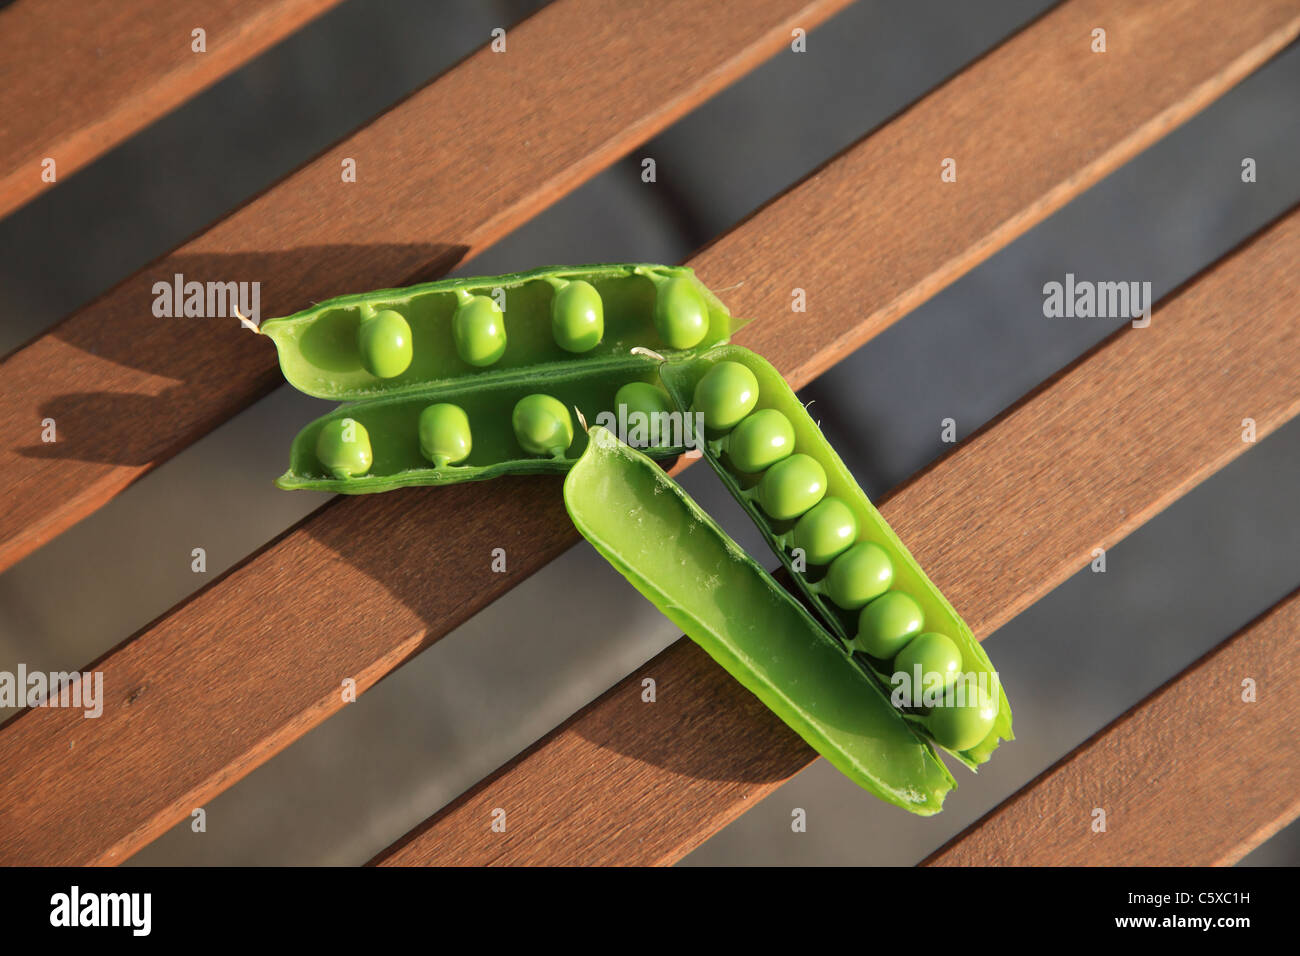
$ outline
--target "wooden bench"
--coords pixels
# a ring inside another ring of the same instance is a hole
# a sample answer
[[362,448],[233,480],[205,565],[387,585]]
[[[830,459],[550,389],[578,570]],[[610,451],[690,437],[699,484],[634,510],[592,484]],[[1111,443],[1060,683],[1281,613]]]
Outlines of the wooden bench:
[[[442,274],[490,245],[653,134],[848,4],[847,0],[629,4],[557,0],[510,31],[511,55],[478,52],[263,194],[6,358],[0,366],[0,457],[8,482],[0,529],[0,570],[18,561],[282,382],[266,342],[212,322],[178,331],[139,308],[158,276],[259,263],[265,315],[284,314],[327,296]],[[513,480],[333,500],[94,662],[111,694],[99,721],[58,709],[31,709],[0,727],[0,762],[26,770],[0,778],[0,863],[119,863],[341,708],[339,674],[365,690],[575,543],[553,480]],[[739,336],[800,388],[1224,94],[1300,34],[1300,5],[1291,0],[1199,4],[1189,0],[1066,0],[700,251],[689,262],[738,314],[760,317]],[[1094,546],[1113,544],[1250,448],[1232,428],[1203,428],[1251,407],[1261,439],[1300,413],[1300,309],[1286,290],[1300,258],[1300,212],[1292,210],[1160,303],[1151,328],[1120,330],[886,498],[882,511],[982,640],[1084,565]],[[807,765],[816,755],[684,638],[380,854],[376,863],[673,863]],[[1232,862],[1300,813],[1300,767],[1283,759],[1300,707],[1289,694],[1267,696],[1246,716],[1218,689],[1243,659],[1278,687],[1297,671],[1293,645],[1300,598],[1293,595],[1099,733],[926,862]],[[48,126],[18,123],[0,141],[0,213],[32,197],[41,156],[65,150],[76,167],[262,48],[252,46],[216,57],[200,76],[172,56],[144,61],[129,80],[97,90],[97,108]],[[1050,828],[1052,814],[1085,813],[1096,780],[1120,761],[1139,782],[1122,814],[1128,839],[1112,860]],[[330,3],[229,4],[264,47]],[[1110,410],[1157,384],[1168,398],[1158,437],[1130,427]],[[721,771],[700,779],[630,757],[649,742],[669,742]],[[35,424],[52,415],[76,457],[25,455]],[[509,527],[511,570],[485,581],[474,558]],[[1076,53],[1098,23],[1107,23],[1113,54],[1085,72]],[[47,35],[34,0],[0,10],[0,25]],[[389,173],[334,190],[342,157],[357,157]],[[640,709],[637,688],[647,674],[684,706]],[[508,111],[527,82],[532,109],[504,127],[462,117]],[[488,830],[489,811],[506,804],[531,808],[505,835]],[[1005,516],[952,541],[946,530],[977,511]],[[961,155],[963,188],[941,188],[939,159]],[[816,287],[808,314],[789,312],[790,287]],[[1228,798],[1207,789],[1230,765],[1239,784]],[[108,414],[107,393],[131,398],[132,415]],[[0,74],[17,112],[23,75]],[[1165,729],[1175,711],[1196,730],[1172,737]],[[159,22],[131,41],[155,44]],[[1159,822],[1160,840],[1136,836]],[[74,90],[71,71],[51,81]]]

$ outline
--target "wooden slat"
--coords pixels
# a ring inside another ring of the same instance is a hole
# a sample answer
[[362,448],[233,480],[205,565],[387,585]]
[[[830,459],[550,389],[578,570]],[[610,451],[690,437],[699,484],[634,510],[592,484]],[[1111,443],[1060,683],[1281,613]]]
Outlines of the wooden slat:
[[[0,733],[0,764],[31,767],[26,777],[76,782],[52,790],[0,779],[0,861],[109,862],[120,859],[343,705],[336,690],[342,677],[355,676],[361,689],[410,654],[455,627],[577,539],[560,506],[559,482],[540,479],[352,498],[333,503],[110,654],[100,665],[118,703],[98,721],[71,721],[66,710],[39,710],[20,716]],[[1228,86],[1296,25],[1286,18],[1258,20],[1254,4],[1228,29],[1215,10],[1190,18],[1183,0],[1146,4],[1141,17],[1109,12],[1110,23],[1128,24],[1143,46],[1123,66],[1124,82],[1078,82],[1078,62],[1049,61],[1033,76],[1015,66],[1040,43],[1064,53],[1097,15],[1098,4],[1075,0],[1039,21],[897,121],[941,123],[951,138],[970,135],[1037,170],[1037,157],[1022,154],[1022,144],[1040,144],[1043,163],[1058,163],[1049,179],[1052,198],[1087,185],[1073,159],[1095,164],[1099,142],[1109,142],[1111,162],[1122,162],[1131,139],[1145,141],[1167,127],[1170,111],[1181,115]],[[1031,211],[1048,201],[1043,191],[1021,191],[1022,177],[1000,177],[977,204],[1003,214],[957,215],[932,223],[912,217],[875,222],[878,197],[891,177],[892,149],[876,155],[872,136],[705,252],[706,281],[723,288],[733,269],[793,276],[814,293],[809,316],[768,309],[759,325],[786,330],[784,336],[762,331],[765,352],[797,387],[822,370],[814,359],[828,353],[806,343],[851,339],[858,324],[886,312],[895,298],[920,299],[955,275],[956,265],[937,275],[931,249],[915,235],[936,231],[949,235],[955,263],[974,264],[993,241],[981,227],[1014,219],[1027,229]],[[836,281],[839,272],[859,272],[862,261],[879,261],[870,271],[910,277],[919,290],[905,293],[875,279],[868,289]],[[1153,112],[1134,127],[1111,124],[1114,102],[1139,89]],[[1071,96],[1075,108],[1058,135],[1075,144],[1070,156],[1037,132]],[[740,314],[755,314],[772,290],[756,280],[727,295]],[[990,119],[985,103],[1017,103],[1018,129]],[[866,184],[844,179],[840,163],[859,162],[870,152]],[[489,574],[489,550],[507,547],[509,574]],[[790,215],[791,202],[810,211],[785,233],[774,232]],[[916,180],[916,203],[942,184]],[[1005,143],[981,132],[988,121],[1006,132]],[[1176,90],[1164,78],[1171,70],[1184,80]],[[1010,237],[999,224],[997,242]]]
[[[1300,629],[1300,595],[1297,591],[1116,720],[924,861],[923,865],[974,865],[1183,866],[1232,865],[1300,814],[1300,762],[1295,759],[1295,733],[1300,724],[1300,696],[1292,691],[1300,681],[1300,657],[1295,648]],[[1105,810],[1105,832],[1094,832],[1095,808]],[[1254,682],[1255,702],[1242,700],[1247,677]]]
[[[336,0],[173,0],[153,4],[140,0],[20,0],[0,10],[0,40],[6,53],[0,59],[0,217],[55,185],[42,180],[42,161],[54,159],[59,182],[209,85],[233,71],[340,1]],[[193,53],[191,31],[199,26],[206,30],[206,53]]]
[[[1300,412],[1300,294],[1289,280],[1300,252],[1300,212],[1294,212],[1250,245],[1213,268],[1156,312],[1150,327],[1119,332],[888,499],[881,511],[981,639],[1087,563],[1094,547],[1108,547],[1249,447],[1241,438],[1241,417],[1256,417],[1260,439]],[[390,864],[657,864],[674,862],[814,760],[816,754],[684,637],[487,780],[477,785],[379,857]],[[1272,738],[1260,735],[1235,739],[1235,748],[1261,762]],[[507,833],[492,833],[489,814],[497,807],[507,810]],[[654,678],[658,702],[648,706],[640,700],[641,680]]]
[[[259,281],[263,316],[286,314],[335,294],[400,284],[442,273],[491,243],[788,43],[792,26],[813,27],[850,0],[749,0],[723,5],[661,0],[612,5],[602,0],[557,0],[509,32],[504,55],[483,49],[238,212],[132,277],[0,364],[0,469],[6,476],[7,505],[0,514],[0,571],[110,499],[125,486],[282,382],[272,346],[228,319],[156,319],[152,313],[154,284],[178,273],[197,281]],[[41,421],[55,418],[59,442],[41,444]],[[358,182],[341,182],[343,159],[356,160]]]

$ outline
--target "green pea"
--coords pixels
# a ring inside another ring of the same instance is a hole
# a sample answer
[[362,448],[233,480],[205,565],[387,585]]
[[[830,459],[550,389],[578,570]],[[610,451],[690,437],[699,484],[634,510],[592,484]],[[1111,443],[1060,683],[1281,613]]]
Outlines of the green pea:
[[426,407],[420,414],[418,422],[418,434],[422,454],[437,467],[459,463],[468,457],[472,448],[471,428],[467,414],[460,406],[448,403],[438,403]]
[[618,389],[615,396],[615,410],[621,406],[625,408],[627,416],[637,413],[649,416],[659,413],[672,412],[674,409],[670,398],[663,389],[647,382],[629,382]]
[[453,334],[457,351],[461,358],[470,365],[481,367],[492,365],[502,357],[506,348],[506,334],[503,313],[491,297],[482,295],[472,296],[465,293],[453,318]]
[[660,338],[667,347],[674,349],[689,349],[699,344],[708,333],[709,323],[708,307],[703,297],[689,278],[678,276],[657,283],[657,294],[654,312],[654,322]]
[[[670,436],[664,432],[670,427],[671,419],[654,417],[674,412],[672,401],[663,389],[646,382],[630,382],[619,388],[615,396],[615,412],[622,408],[628,434],[624,439],[636,447],[666,446]],[[633,437],[644,429],[644,440],[633,441]]]
[[413,353],[410,327],[405,319],[398,311],[384,310],[362,319],[358,329],[358,346],[363,366],[373,375],[382,379],[393,378],[405,371],[410,365]]
[[845,610],[857,610],[889,589],[893,576],[893,567],[888,553],[877,544],[865,541],[857,543],[831,562],[825,580],[825,590],[834,603]]
[[877,658],[890,659],[900,652],[912,638],[920,632],[923,622],[923,613],[914,599],[901,591],[893,590],[885,593],[864,607],[859,617],[858,641],[863,650]]
[[758,399],[758,384],[753,372],[742,364],[732,361],[722,361],[714,365],[696,384],[693,395],[693,403],[696,411],[702,413],[706,427],[717,430],[728,430],[734,427],[752,411]]
[[987,737],[998,715],[999,701],[982,688],[969,689],[963,686],[964,700],[961,705],[944,703],[933,708],[926,720],[926,725],[937,742],[950,750],[963,751],[975,746]]
[[582,279],[559,283],[552,301],[551,314],[553,335],[558,345],[568,352],[583,353],[591,350],[601,341],[604,331],[603,301],[594,286]]
[[794,446],[794,436],[793,427],[787,417],[775,409],[763,409],[754,412],[743,419],[735,428],[729,437],[727,454],[732,464],[739,472],[751,474],[761,472],[792,453]]
[[825,565],[848,548],[857,536],[857,519],[846,503],[837,497],[828,496],[803,515],[794,527],[792,540],[794,547],[802,549],[808,562],[819,565]]
[[571,415],[567,407],[553,396],[535,393],[524,397],[515,405],[512,415],[512,426],[518,442],[528,453],[556,458],[561,456],[573,441],[574,433]]
[[615,413],[620,416],[620,427],[627,428],[623,439],[634,447],[649,448],[667,446],[671,440],[671,419],[663,417],[664,413],[671,414],[674,410],[671,399],[663,389],[646,382],[629,382],[619,388],[615,396]]
[[795,454],[775,464],[764,473],[757,486],[757,499],[768,515],[777,520],[788,520],[799,517],[818,503],[825,494],[826,486],[826,476],[823,468],[815,459],[803,454]]
[[321,465],[337,479],[344,480],[366,474],[370,469],[373,462],[372,448],[367,430],[361,423],[348,417],[327,422],[317,436],[316,453]]
[[936,632],[928,632],[919,635],[913,639],[899,652],[894,661],[895,672],[904,672],[914,677],[917,664],[921,667],[922,681],[920,686],[913,686],[914,693],[919,695],[927,689],[933,679],[930,675],[938,673],[945,689],[952,685],[962,671],[962,655],[955,642],[946,635]]

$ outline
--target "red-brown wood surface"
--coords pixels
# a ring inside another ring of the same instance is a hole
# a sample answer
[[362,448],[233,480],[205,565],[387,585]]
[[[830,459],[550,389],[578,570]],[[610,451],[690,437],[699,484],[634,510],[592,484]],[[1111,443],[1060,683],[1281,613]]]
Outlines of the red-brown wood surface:
[[[1088,562],[1094,547],[1111,545],[1251,445],[1242,441],[1241,418],[1256,417],[1260,439],[1300,412],[1300,293],[1287,281],[1300,254],[1300,212],[1294,212],[1256,241],[1209,271],[1156,312],[1149,328],[1121,331],[886,500],[881,512],[981,639]],[[528,751],[465,794],[380,856],[379,862],[394,864],[661,864],[675,861],[811,762],[817,755],[684,637]],[[1246,765],[1271,765],[1276,736],[1243,734],[1225,750],[1196,750],[1198,772],[1245,787],[1228,766],[1213,765],[1213,754],[1232,753]],[[1195,844],[1237,842],[1244,831],[1275,826],[1278,802],[1242,799],[1233,825]],[[643,679],[655,680],[657,702],[649,707],[639,698]],[[506,809],[507,832],[492,832],[491,812]],[[1175,720],[1152,739],[1166,742],[1183,727]],[[1115,785],[1140,783],[1120,772]],[[1226,817],[1206,813],[1207,824]]]
[[924,865],[1231,865],[1300,814],[1300,761],[1296,761],[1295,732],[1300,723],[1300,696],[1292,692],[1300,681],[1300,655],[1295,651],[1300,628],[1300,592],[1296,592],[1094,736],[924,861]]
[[[170,0],[155,4],[139,0],[19,0],[0,11],[0,41],[5,51],[0,60],[0,217],[56,184],[42,179],[44,159],[54,159],[57,183],[212,83],[246,63],[314,17],[337,4],[340,0]],[[193,52],[192,30],[205,29],[206,52]]]
[[[286,314],[336,294],[393,286],[444,272],[503,235],[788,43],[792,26],[812,28],[849,0],[748,0],[722,5],[673,0],[612,4],[598,0],[557,0],[509,32],[506,54],[483,49],[229,218],[146,268],[0,363],[0,470],[6,474],[7,502],[0,516],[0,571],[93,510],[134,480],[280,383],[273,345],[243,329],[234,318],[155,318],[153,284],[181,273],[188,281],[260,281],[262,316]],[[58,442],[42,443],[42,421],[55,419]],[[343,160],[356,160],[357,182],[342,182]]]
[[[38,710],[22,715],[0,732],[0,761],[31,768],[25,780],[76,780],[75,786],[47,789],[0,780],[0,860],[113,863],[341,707],[339,682],[353,676],[362,688],[429,641],[436,640],[575,540],[559,502],[559,481],[540,479],[395,493],[335,502],[120,647],[101,662],[110,703],[100,721],[69,720],[67,710]],[[778,274],[797,256],[802,287],[815,291],[810,317],[767,308],[748,345],[761,340],[768,355],[798,387],[822,369],[815,362],[832,354],[815,343],[853,340],[858,325],[886,313],[895,299],[920,300],[1011,236],[1010,219],[1026,229],[1047,196],[1021,187],[1030,173],[998,176],[972,190],[980,197],[932,222],[909,216],[877,221],[875,202],[894,175],[890,149],[876,155],[861,180],[846,180],[838,170],[875,148],[872,136],[705,252],[706,277],[716,288],[740,270]],[[953,136],[979,135],[991,101],[1005,102],[1021,125],[1006,132],[1016,144],[1009,156],[1034,168],[1053,162],[1051,200],[1086,184],[1072,158],[1037,132],[1062,98],[1074,98],[1078,115],[1061,131],[1094,175],[1096,142],[1144,141],[1225,89],[1295,27],[1276,7],[1251,5],[1232,32],[1211,13],[1187,17],[1188,3],[1171,0],[1147,5],[1132,27],[1151,42],[1126,58],[1122,77],[1099,86],[1080,80],[1077,61],[1032,75],[1012,67],[1039,42],[1058,49],[1094,19],[1099,5],[1076,0],[1039,21],[899,119],[928,114]],[[772,288],[757,280],[727,294],[740,314],[756,314]],[[921,232],[949,234],[953,257],[939,274]],[[1152,116],[1134,117],[1115,104],[1138,91],[1155,96]],[[938,188],[937,159],[934,179],[911,179],[918,207]],[[507,547],[510,573],[490,574],[490,548]],[[915,292],[874,280],[878,272],[911,277]],[[1170,70],[1184,81],[1178,91],[1161,84]],[[1024,143],[1040,143],[1042,159],[1020,152]],[[873,280],[869,285],[839,281],[847,273]],[[1118,145],[1106,154],[1116,164],[1128,154]],[[1117,112],[1137,126],[1112,123]],[[1161,31],[1147,18],[1168,18]],[[1118,7],[1111,22],[1126,22]]]

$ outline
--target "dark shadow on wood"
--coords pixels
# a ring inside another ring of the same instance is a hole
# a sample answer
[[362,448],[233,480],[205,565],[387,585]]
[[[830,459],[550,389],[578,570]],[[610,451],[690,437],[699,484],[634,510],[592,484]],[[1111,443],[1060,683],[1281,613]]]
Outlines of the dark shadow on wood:
[[[51,367],[40,369],[39,390],[52,393],[38,405],[39,417],[56,421],[58,441],[19,447],[22,457],[140,466],[161,461],[194,441],[282,383],[273,342],[244,328],[234,316],[158,318],[154,313],[156,283],[173,284],[178,273],[186,282],[259,283],[261,318],[289,314],[336,295],[399,285],[447,273],[466,254],[463,244],[312,245],[281,252],[172,256],[159,260],[6,359],[0,368],[38,355],[28,349],[47,352]],[[76,389],[90,378],[121,382],[126,391]],[[105,368],[104,362],[145,374],[138,377]]]

